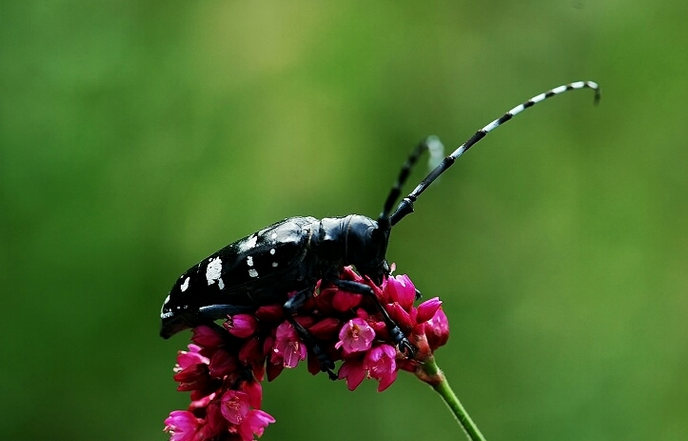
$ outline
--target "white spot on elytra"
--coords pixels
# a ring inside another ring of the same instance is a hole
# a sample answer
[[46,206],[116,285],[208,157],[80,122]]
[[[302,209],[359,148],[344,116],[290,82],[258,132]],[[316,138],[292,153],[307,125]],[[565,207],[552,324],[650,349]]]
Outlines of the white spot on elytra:
[[222,291],[224,289],[224,285],[225,286],[223,281],[221,277],[218,281],[219,285],[219,287]]
[[276,251],[275,248],[271,248],[273,249],[270,249],[270,253],[271,255],[275,255]]
[[249,276],[253,278],[258,277],[258,271],[252,268],[248,270]]
[[186,291],[188,289],[190,280],[190,277],[187,277],[181,286],[181,288],[180,286],[182,292]]
[[272,267],[276,267],[278,266],[278,262],[272,262]]
[[253,257],[251,256],[247,256],[247,265],[250,267],[252,267],[254,263],[253,262]]
[[256,246],[257,240],[257,236],[254,234],[249,237],[246,243],[246,246],[249,248],[253,248]]
[[206,278],[209,286],[210,285],[214,284],[216,280],[220,279],[222,268],[222,263],[221,258],[217,257],[215,258],[211,258],[206,270]]
[[168,294],[163,303],[163,305],[161,309],[160,316],[161,318],[165,318],[170,315],[171,315],[171,312],[165,312],[165,310],[169,301],[170,301],[170,294],[169,296]]

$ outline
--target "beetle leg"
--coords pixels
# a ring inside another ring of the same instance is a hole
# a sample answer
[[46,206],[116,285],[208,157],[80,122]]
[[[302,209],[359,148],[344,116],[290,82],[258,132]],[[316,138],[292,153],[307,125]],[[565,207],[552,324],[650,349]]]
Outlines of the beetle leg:
[[312,286],[298,292],[286,302],[283,306],[284,311],[287,319],[292,325],[301,339],[307,347],[311,349],[316,356],[320,364],[321,371],[326,372],[331,380],[337,380],[338,377],[333,370],[335,366],[333,362],[318,344],[316,339],[311,335],[309,331],[295,320],[294,315],[299,308],[312,296],[315,287]]
[[371,298],[377,306],[388,328],[391,337],[398,347],[401,352],[413,359],[416,349],[410,342],[396,323],[392,319],[373,291],[371,287],[363,283],[347,280],[335,279],[330,282],[341,289],[352,293],[365,295]]

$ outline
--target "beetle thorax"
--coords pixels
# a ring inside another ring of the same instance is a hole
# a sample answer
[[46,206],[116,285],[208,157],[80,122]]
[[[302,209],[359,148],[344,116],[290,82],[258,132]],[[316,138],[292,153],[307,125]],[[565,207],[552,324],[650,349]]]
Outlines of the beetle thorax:
[[375,283],[381,283],[383,277],[389,273],[389,268],[385,260],[386,251],[389,233],[381,231],[376,221],[363,215],[352,214],[344,217],[336,218],[326,218],[321,221],[323,233],[321,245],[325,249],[331,250],[331,256],[337,255],[342,257],[341,265],[354,265],[359,273],[369,276]]

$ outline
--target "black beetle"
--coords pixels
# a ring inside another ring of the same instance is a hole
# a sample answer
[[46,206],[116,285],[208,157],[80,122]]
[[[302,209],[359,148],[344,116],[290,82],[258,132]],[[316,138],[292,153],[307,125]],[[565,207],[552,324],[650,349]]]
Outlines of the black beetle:
[[[167,338],[184,329],[208,323],[235,313],[251,311],[262,305],[282,303],[288,318],[312,295],[318,280],[328,281],[347,291],[374,296],[371,288],[363,284],[338,279],[344,266],[353,265],[359,273],[366,276],[379,285],[390,272],[385,256],[391,228],[413,210],[413,204],[419,195],[459,157],[491,131],[527,108],[550,97],[575,89],[589,88],[595,90],[595,103],[599,98],[599,86],[592,81],[580,81],[561,86],[536,96],[516,107],[478,131],[450,155],[444,158],[414,190],[401,201],[392,214],[392,210],[401,193],[401,188],[419,157],[426,150],[441,145],[436,137],[429,137],[418,145],[406,161],[377,221],[365,216],[356,214],[319,220],[313,217],[293,217],[285,219],[224,247],[181,275],[164,301],[161,312],[162,327],[160,336]],[[413,348],[401,331],[378,303],[393,338],[402,351],[412,354]],[[315,343],[295,320],[290,320],[306,343],[317,351]],[[324,370],[331,372],[332,365],[319,354]],[[287,293],[298,290],[296,295],[287,300]]]

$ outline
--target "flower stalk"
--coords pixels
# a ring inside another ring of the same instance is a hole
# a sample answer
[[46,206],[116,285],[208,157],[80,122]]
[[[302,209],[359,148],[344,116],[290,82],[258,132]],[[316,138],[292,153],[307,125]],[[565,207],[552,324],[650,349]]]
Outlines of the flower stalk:
[[420,366],[420,370],[416,372],[417,377],[431,386],[442,398],[461,426],[470,441],[485,441],[484,437],[452,389],[443,373],[436,363],[434,356],[429,355]]

